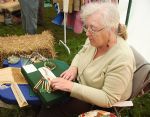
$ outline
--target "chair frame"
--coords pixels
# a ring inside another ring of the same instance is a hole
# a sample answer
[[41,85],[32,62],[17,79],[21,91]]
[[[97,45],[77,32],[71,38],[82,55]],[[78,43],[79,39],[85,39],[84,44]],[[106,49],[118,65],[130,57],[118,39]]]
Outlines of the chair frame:
[[[135,58],[136,62],[136,66],[137,66],[135,73],[134,71],[134,75],[135,77],[135,74],[140,70],[147,69],[147,71],[142,75],[146,75],[140,80],[143,80],[139,82],[143,84],[141,85],[140,83],[140,86],[135,88],[134,85],[135,85],[134,82],[136,82],[138,79],[135,80],[136,76],[135,78],[134,76],[133,83],[133,87],[136,89],[133,89],[131,96],[127,101],[123,101],[119,102],[116,103],[112,106],[117,116],[117,117],[121,117],[121,116],[120,112],[126,108],[124,107],[129,107],[133,106],[133,102],[132,101],[137,97],[141,97],[146,94],[150,92],[150,63],[146,61],[144,57],[139,54],[132,46],[131,48],[133,51]],[[142,60],[142,63],[139,64],[139,61],[136,59]]]

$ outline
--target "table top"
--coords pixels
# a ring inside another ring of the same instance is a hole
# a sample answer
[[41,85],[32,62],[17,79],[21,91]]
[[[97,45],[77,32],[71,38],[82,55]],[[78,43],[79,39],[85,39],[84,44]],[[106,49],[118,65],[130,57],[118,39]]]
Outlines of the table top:
[[[34,95],[35,96],[31,96],[30,93],[31,89],[30,91],[30,86],[27,84],[22,84],[18,85],[24,96],[28,103],[28,104],[33,105],[40,105],[41,103],[41,102],[38,96]],[[18,104],[14,95],[11,89],[10,85],[7,85],[7,88],[3,89],[0,89],[0,99],[6,103],[11,104]]]
[[[30,86],[28,85],[30,84],[20,84],[18,85],[24,96],[29,105],[40,105],[42,103],[39,97],[34,93],[33,92]],[[9,104],[18,104],[16,99],[11,89],[10,84],[5,85],[7,86],[6,88],[2,89],[0,87],[0,99],[5,102]],[[55,61],[59,64],[60,64],[60,67],[64,67],[62,66],[64,63],[65,67],[67,65],[68,67],[68,64],[62,61],[58,60]],[[9,65],[8,67],[10,67]],[[12,65],[11,67],[13,67]]]

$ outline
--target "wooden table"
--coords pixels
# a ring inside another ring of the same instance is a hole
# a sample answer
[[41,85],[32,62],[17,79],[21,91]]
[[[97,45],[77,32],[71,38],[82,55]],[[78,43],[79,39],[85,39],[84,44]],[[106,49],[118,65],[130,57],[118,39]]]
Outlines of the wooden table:
[[20,5],[18,1],[19,0],[12,1],[14,0],[10,0],[9,2],[4,3],[0,3],[0,10],[4,10],[3,9],[10,11],[9,12],[17,11],[20,10]]
[[8,2],[4,3],[0,3],[0,22],[4,22],[5,17],[4,19],[4,17],[6,13],[9,13],[10,14],[15,11],[19,11],[20,9],[20,5],[18,1],[18,0],[13,1],[15,0],[11,0]]

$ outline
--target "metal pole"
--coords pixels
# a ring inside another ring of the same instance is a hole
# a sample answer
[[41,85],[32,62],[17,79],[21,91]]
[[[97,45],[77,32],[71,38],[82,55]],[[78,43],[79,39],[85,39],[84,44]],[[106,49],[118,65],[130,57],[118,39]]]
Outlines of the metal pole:
[[68,46],[67,46],[66,33],[66,22],[68,10],[69,0],[63,0],[63,4],[64,18],[64,42],[61,40],[58,42],[62,43],[67,50],[70,55],[70,50]]
[[125,25],[128,26],[128,24],[130,13],[132,2],[132,0],[129,0],[128,5],[128,7],[126,17]]

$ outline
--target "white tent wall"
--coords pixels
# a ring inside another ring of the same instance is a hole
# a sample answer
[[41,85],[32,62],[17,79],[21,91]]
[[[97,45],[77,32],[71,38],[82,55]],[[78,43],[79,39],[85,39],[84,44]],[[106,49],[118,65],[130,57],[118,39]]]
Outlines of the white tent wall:
[[[150,10],[150,0],[132,0],[132,4],[130,14],[128,25],[128,43],[131,45],[139,52],[150,62],[150,15],[149,14]],[[128,5],[128,0],[120,0],[119,7],[120,12],[121,16],[121,23],[124,23],[125,21],[126,14]]]

